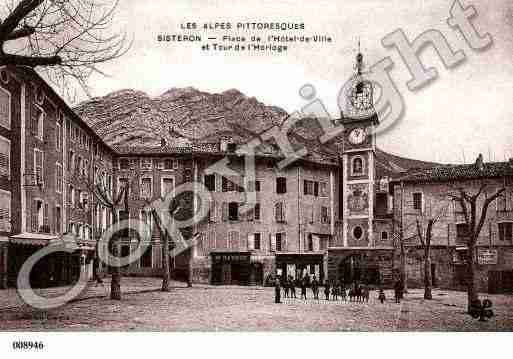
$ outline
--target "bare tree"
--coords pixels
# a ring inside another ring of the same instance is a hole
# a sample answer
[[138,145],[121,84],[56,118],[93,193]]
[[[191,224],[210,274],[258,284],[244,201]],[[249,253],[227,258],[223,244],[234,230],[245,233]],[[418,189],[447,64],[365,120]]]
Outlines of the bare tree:
[[124,32],[113,28],[113,16],[120,0],[10,0],[0,11],[0,16],[4,19],[0,24],[0,66],[10,65],[34,67],[39,67],[38,71],[48,80],[58,87],[69,97],[75,94],[73,88],[77,85],[89,95],[88,79],[94,73],[105,75],[97,66],[126,54],[131,45]]
[[[117,210],[119,205],[122,204],[125,211],[129,211],[128,203],[129,183],[119,189],[117,196],[112,197],[108,189],[103,181],[99,181],[93,185],[91,191],[99,202],[105,207],[109,209],[111,214],[112,221],[113,225],[119,221]],[[121,276],[119,263],[115,263],[115,266],[108,266],[112,273],[111,286],[111,291],[110,298],[114,300],[121,300]],[[119,250],[120,246],[119,241],[119,233],[114,233],[110,239],[108,244],[109,250],[113,257],[117,259],[120,255]]]
[[[476,244],[487,216],[488,207],[492,203],[505,191],[504,187],[498,189],[490,197],[486,196],[487,183],[483,182],[476,193],[471,194],[462,187],[458,188],[455,193],[450,193],[449,197],[456,201],[460,205],[467,228],[468,268],[468,284],[467,288],[468,300],[467,306],[469,311],[472,303],[478,299],[478,294],[476,288],[475,278],[476,256]],[[480,208],[479,203],[482,203]]]
[[[417,217],[415,222],[417,230],[417,235],[424,251],[423,259],[424,275],[424,299],[432,300],[432,286],[431,263],[431,253],[430,251],[431,247],[433,226],[439,221],[440,217],[445,214],[446,207],[444,207],[439,213],[436,217],[429,216]],[[424,232],[424,221],[428,221]]]
[[[151,208],[150,212],[158,229],[163,242],[162,243],[162,265],[163,267],[162,280],[163,278],[161,290],[164,292],[170,292],[170,281],[169,252],[169,248],[172,242],[170,240],[170,235],[169,233],[163,224],[155,208]],[[179,209],[179,206],[169,213],[172,217]]]

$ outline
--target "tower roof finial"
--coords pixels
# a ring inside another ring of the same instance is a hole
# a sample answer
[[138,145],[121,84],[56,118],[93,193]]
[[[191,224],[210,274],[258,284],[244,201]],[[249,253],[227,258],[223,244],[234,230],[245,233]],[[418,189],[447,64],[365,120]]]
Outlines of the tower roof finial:
[[361,52],[360,45],[360,37],[358,37],[358,52],[356,56],[356,62],[355,67],[357,71],[358,76],[359,75],[362,73],[363,67],[363,56]]

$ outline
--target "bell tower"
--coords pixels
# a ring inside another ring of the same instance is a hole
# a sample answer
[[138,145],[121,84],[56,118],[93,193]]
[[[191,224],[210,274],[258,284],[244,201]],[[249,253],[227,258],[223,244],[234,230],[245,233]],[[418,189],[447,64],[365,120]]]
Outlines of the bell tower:
[[343,247],[369,247],[374,245],[373,224],[374,191],[375,129],[379,122],[373,103],[373,83],[365,77],[363,55],[359,51],[356,57],[355,72],[346,83],[339,96],[339,104],[341,108],[341,122],[344,127],[343,138],[342,167],[343,215]]

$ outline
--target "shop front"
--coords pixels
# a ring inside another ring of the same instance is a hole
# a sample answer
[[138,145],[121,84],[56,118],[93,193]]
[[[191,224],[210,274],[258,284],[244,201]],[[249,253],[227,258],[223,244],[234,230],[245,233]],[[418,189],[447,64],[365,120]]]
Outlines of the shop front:
[[316,279],[321,283],[323,283],[326,276],[324,265],[324,259],[325,255],[324,252],[316,252],[312,253],[276,253],[276,264],[277,274],[283,278],[291,276],[295,279],[300,279],[308,275],[310,279],[315,275]]
[[252,267],[250,259],[251,255],[250,252],[217,252],[211,253],[212,259],[212,268],[211,283],[219,285],[249,285],[251,277],[251,269]]
[[[33,288],[42,288],[72,284],[79,279],[81,271],[85,272],[90,279],[92,275],[92,269],[94,254],[94,244],[77,241],[79,248],[72,253],[68,253],[60,251],[50,253],[36,262],[30,274],[30,283]],[[19,272],[26,261],[39,250],[49,245],[59,238],[55,236],[28,233],[24,233],[10,237],[9,245],[8,249],[9,253],[9,260],[7,264],[7,270],[8,274],[7,283],[8,287],[15,287]]]

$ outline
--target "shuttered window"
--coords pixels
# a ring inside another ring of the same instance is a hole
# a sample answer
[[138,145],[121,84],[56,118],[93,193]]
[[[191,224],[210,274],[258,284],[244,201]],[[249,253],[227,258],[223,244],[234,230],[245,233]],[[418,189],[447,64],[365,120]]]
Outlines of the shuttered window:
[[172,178],[162,178],[161,196],[164,197],[168,194],[172,192],[174,188],[174,179]]
[[223,204],[221,206],[221,217],[223,222],[229,221],[228,220],[228,202],[223,202]]
[[152,179],[150,178],[142,178],[141,181],[141,197],[145,199],[150,199],[152,196]]
[[513,223],[509,222],[503,222],[498,224],[499,230],[499,240],[504,241],[511,241],[513,232],[512,230],[513,228]]
[[45,115],[45,113],[42,108],[36,105],[34,105],[32,113],[32,133],[33,135],[41,140],[43,140],[43,130]]
[[285,239],[286,235],[283,231],[283,233],[276,233],[275,241],[275,245],[276,251],[283,251],[285,248]]
[[10,152],[11,150],[10,141],[2,137],[0,137],[0,177],[10,177]]
[[56,150],[59,151],[61,150],[62,146],[62,131],[61,126],[58,122],[56,125],[55,136],[56,136],[55,139]]
[[256,203],[253,212],[254,210],[254,219],[255,221],[259,221],[261,219],[261,215],[260,211],[261,211],[260,203]]
[[10,232],[11,230],[10,216],[11,212],[11,193],[9,192],[0,190],[0,232]]
[[3,89],[0,89],[0,126],[5,127],[3,128],[11,129],[11,98],[10,94]]
[[321,223],[326,224],[330,222],[329,213],[329,208],[324,206],[321,206]]
[[56,180],[56,192],[60,193],[62,192],[63,184],[63,172],[62,165],[61,165],[57,163],[56,166],[56,174],[55,172]]
[[231,231],[228,233],[228,237],[229,247],[232,249],[239,249],[240,246],[239,241],[239,232],[235,231]]
[[283,202],[279,202],[275,204],[275,218],[276,222],[284,222],[286,221],[285,210],[285,205]]
[[209,204],[209,211],[208,218],[209,222],[215,222],[216,218],[216,202],[214,201],[210,201]]
[[261,248],[261,233],[254,233],[253,236],[253,249],[258,250],[262,249]]
[[43,166],[44,153],[38,149],[34,149],[34,166],[35,180],[37,185],[39,185],[43,184],[43,175],[44,171]]

